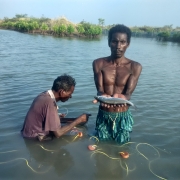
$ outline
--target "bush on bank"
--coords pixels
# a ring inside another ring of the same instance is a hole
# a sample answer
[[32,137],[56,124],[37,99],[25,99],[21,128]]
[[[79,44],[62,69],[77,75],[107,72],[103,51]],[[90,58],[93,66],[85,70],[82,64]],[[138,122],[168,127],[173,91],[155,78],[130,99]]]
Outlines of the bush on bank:
[[32,18],[16,15],[17,16],[11,19],[5,18],[4,19],[4,20],[0,22],[0,27],[4,29],[16,30],[16,31],[32,33],[49,34],[59,36],[72,36],[72,35],[88,37],[94,38],[102,34],[102,28],[98,25],[91,24],[87,22],[82,22],[78,24],[75,24],[69,21],[64,17],[57,19],[52,20],[44,17],[39,19],[37,18]]
[[[89,22],[84,21],[84,20],[77,24],[75,24],[67,20],[67,18],[63,17],[56,19],[50,19],[45,17],[37,18],[33,17],[29,17],[25,14],[21,15],[18,14],[14,17],[10,19],[5,17],[3,20],[0,20],[0,28],[7,29],[16,30],[16,31],[32,33],[47,34],[58,36],[73,36],[84,37],[95,38],[102,34],[106,34],[107,35],[110,28],[114,26],[116,24],[105,26],[104,25],[104,18],[102,23],[99,18],[99,23],[98,25],[89,23]],[[171,25],[167,25],[163,27],[151,27],[147,26],[139,27],[135,26],[130,28],[132,32],[132,36],[137,37],[142,37],[155,38],[160,41],[167,41],[180,42],[180,27],[176,27],[174,30]]]
[[180,42],[180,27],[176,27],[174,30],[172,27],[172,25],[161,27],[150,27],[146,26],[142,27],[133,27],[131,28],[132,32],[132,35],[135,37],[144,37],[155,38],[159,41],[167,41]]

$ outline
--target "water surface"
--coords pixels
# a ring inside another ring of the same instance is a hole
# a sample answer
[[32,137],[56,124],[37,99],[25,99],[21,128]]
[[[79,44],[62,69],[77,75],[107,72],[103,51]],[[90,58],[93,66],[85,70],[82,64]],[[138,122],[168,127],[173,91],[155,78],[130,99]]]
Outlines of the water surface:
[[[158,42],[152,39],[132,38],[131,44],[126,53],[127,57],[141,63],[143,67],[143,70],[138,83],[131,100],[138,108],[137,112],[132,109],[133,118],[135,122],[131,136],[131,143],[121,146],[113,142],[102,142],[98,143],[94,140],[90,138],[94,132],[96,115],[99,106],[91,103],[96,92],[93,79],[92,64],[93,60],[100,57],[108,56],[110,52],[107,42],[107,37],[103,37],[98,40],[90,40],[70,38],[58,38],[47,36],[24,34],[12,31],[0,30],[0,133],[0,179],[66,179],[98,180],[111,179],[135,180],[144,179],[180,179],[180,140],[179,125],[180,115],[179,111],[180,105],[180,83],[179,79],[180,75],[180,45],[175,43],[165,42]],[[34,98],[40,93],[51,88],[54,79],[63,73],[67,73],[73,76],[77,80],[77,85],[72,99],[65,103],[59,102],[59,112],[68,112],[67,117],[76,117],[85,112],[92,114],[87,125],[82,127],[77,128],[85,134],[82,138],[78,138],[73,141],[75,135],[66,135],[59,139],[54,139],[53,141],[40,143],[36,141],[29,141],[22,138],[20,133],[24,120],[26,114]],[[86,147],[90,144],[97,144],[100,153],[92,154]],[[126,160],[121,159],[118,152],[127,150],[130,154],[130,158]]]

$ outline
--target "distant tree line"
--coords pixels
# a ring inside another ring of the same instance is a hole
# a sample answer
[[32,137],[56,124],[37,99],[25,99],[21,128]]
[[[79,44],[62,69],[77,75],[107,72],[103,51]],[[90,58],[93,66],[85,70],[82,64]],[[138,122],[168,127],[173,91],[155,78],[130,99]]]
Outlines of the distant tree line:
[[59,36],[80,36],[91,37],[93,38],[98,36],[102,34],[102,27],[99,25],[93,24],[83,21],[78,24],[75,24],[69,21],[64,17],[57,19],[52,20],[48,18],[43,17],[39,18],[29,17],[25,14],[21,15],[17,14],[14,18],[8,19],[10,18],[4,18],[0,23],[0,27],[5,29],[16,30],[16,31],[32,33],[49,34]]
[[138,37],[146,37],[155,38],[159,41],[167,41],[180,42],[180,27],[177,27],[173,29],[172,26],[173,25],[166,25],[162,27],[150,27],[146,26],[142,27],[133,27],[131,28],[133,36]]
[[[0,28],[9,29],[18,31],[22,32],[35,33],[45,34],[49,34],[57,36],[71,36],[88,37],[95,38],[102,34],[103,34],[107,35],[110,28],[114,26],[116,24],[105,26],[105,20],[101,18],[98,19],[98,24],[92,24],[88,22],[84,21],[84,20],[77,24],[75,24],[69,21],[64,17],[62,17],[58,19],[51,19],[44,17],[38,18],[32,17],[28,17],[27,14],[17,14],[12,18],[8,18],[6,17],[2,20],[0,20]],[[172,25],[167,25],[163,27],[151,27],[147,26],[139,27],[135,26],[130,28],[132,32],[132,36],[135,37],[142,37],[155,38],[159,41],[165,41],[180,42],[180,27],[172,28]]]
[[[163,27],[152,27],[146,26],[140,27],[134,26],[136,27],[130,27],[130,28],[132,32],[132,36],[135,37],[142,37],[151,38],[155,38],[159,41],[165,41],[180,42],[180,27],[172,28],[172,25],[167,25]],[[115,25],[108,25],[110,26],[106,26],[103,30],[103,33],[108,33],[108,30]]]

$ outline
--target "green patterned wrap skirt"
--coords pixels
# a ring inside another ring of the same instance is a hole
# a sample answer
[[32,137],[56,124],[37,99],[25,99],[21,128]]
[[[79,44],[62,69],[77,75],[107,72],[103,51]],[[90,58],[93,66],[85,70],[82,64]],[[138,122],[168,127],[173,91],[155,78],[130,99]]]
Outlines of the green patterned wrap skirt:
[[120,113],[114,112],[108,112],[104,111],[99,108],[99,110],[96,121],[96,133],[97,137],[101,140],[114,140],[119,143],[125,143],[129,141],[130,141],[130,132],[132,132],[132,127],[134,123],[132,116],[132,115],[129,109],[127,111],[123,112],[118,112]]

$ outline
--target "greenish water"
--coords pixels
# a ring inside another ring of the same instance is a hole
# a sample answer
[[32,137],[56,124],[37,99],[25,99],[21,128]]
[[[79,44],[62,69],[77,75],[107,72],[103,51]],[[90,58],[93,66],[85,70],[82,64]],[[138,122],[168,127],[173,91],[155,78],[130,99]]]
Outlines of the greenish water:
[[[132,97],[132,102],[138,107],[138,111],[132,110],[135,124],[131,135],[132,141],[123,147],[112,142],[102,142],[98,143],[90,138],[94,132],[96,115],[99,106],[91,103],[96,92],[93,79],[92,65],[92,61],[97,58],[110,55],[110,51],[107,42],[107,37],[103,37],[98,40],[87,40],[35,35],[24,34],[12,31],[0,30],[0,133],[0,179],[60,179],[65,180],[73,179],[84,180],[93,179],[97,180],[112,179],[134,180],[145,179],[180,179],[180,140],[179,125],[180,115],[179,111],[180,105],[180,63],[179,59],[180,55],[180,45],[175,43],[165,42],[158,42],[152,39],[132,38],[131,44],[126,54],[127,57],[141,63],[143,67],[143,70],[136,89]],[[43,91],[51,88],[53,80],[59,75],[67,73],[75,77],[77,85],[72,99],[65,103],[58,102],[60,108],[59,112],[64,112],[69,111],[67,117],[75,117],[85,112],[92,114],[86,126],[78,129],[84,133],[84,136],[73,141],[75,136],[68,134],[61,138],[48,142],[27,141],[22,138],[20,133],[24,120],[24,118],[34,98]],[[100,152],[93,155],[86,147],[90,144],[97,144],[98,148]],[[125,150],[130,153],[130,158],[125,160],[120,158],[118,152]]]

